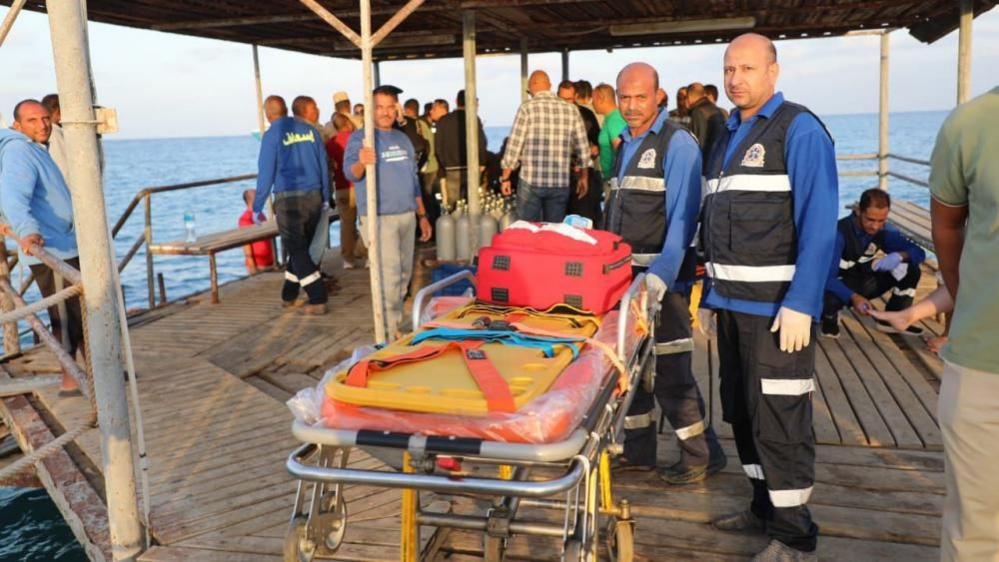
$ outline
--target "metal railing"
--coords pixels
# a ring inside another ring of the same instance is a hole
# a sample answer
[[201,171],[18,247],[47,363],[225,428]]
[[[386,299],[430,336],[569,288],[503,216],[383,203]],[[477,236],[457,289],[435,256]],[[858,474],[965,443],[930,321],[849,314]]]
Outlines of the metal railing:
[[197,181],[178,184],[143,188],[137,192],[111,230],[112,238],[115,238],[141,203],[144,205],[144,226],[143,233],[137,237],[118,265],[119,274],[126,267],[141,248],[145,245],[146,251],[146,271],[149,309],[155,308],[155,278],[153,258],[150,248],[153,243],[152,216],[152,196],[156,194],[238,182],[255,179],[258,174],[246,174],[237,176]]
[[[884,175],[889,177],[893,177],[913,184],[928,188],[929,186],[928,181],[916,178],[887,169]],[[875,153],[866,153],[862,154],[851,154],[837,155],[837,160],[842,161],[852,161],[865,160],[880,161],[881,157]],[[837,174],[842,177],[865,177],[867,176],[882,177],[878,170],[841,170]],[[927,160],[889,153],[885,155],[885,159],[894,159],[914,164],[930,167],[931,163]]]

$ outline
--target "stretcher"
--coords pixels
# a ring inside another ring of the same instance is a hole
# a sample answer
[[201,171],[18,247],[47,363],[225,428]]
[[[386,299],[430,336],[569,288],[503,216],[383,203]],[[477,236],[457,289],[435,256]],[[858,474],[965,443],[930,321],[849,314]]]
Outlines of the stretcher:
[[[385,392],[357,393],[375,380],[369,377],[381,358],[412,352],[414,336],[431,329],[461,329],[462,316],[479,319],[481,310],[469,315],[463,307],[421,324],[429,296],[472,275],[463,271],[424,288],[414,297],[413,316],[416,331],[335,376],[327,386],[322,423],[293,422],[292,432],[302,444],[290,454],[285,467],[299,481],[284,550],[285,561],[304,561],[333,555],[343,542],[349,520],[344,486],[353,485],[402,490],[400,561],[412,562],[421,558],[420,527],[481,531],[485,560],[503,561],[507,542],[514,534],[554,537],[561,541],[563,561],[597,560],[601,539],[613,560],[631,561],[634,526],[628,500],[614,501],[611,489],[610,458],[622,453],[624,420],[638,384],[651,385],[654,374],[654,307],[645,291],[644,274],[634,278],[616,310],[570,328],[568,338],[579,340],[556,344],[551,359],[566,353],[570,360],[547,385],[525,380],[510,385],[511,403],[493,401],[483,385],[450,403],[462,405],[458,414],[441,408],[441,389],[453,389],[461,383],[453,381],[414,393],[424,400],[411,401],[412,388],[426,382],[426,374],[401,367],[374,387]],[[475,499],[480,508],[471,513],[426,508],[420,498],[426,493]],[[525,334],[566,335],[565,327],[546,331],[564,320],[540,315],[532,323],[513,317]],[[348,466],[352,449],[360,449],[386,463],[384,468],[364,469]],[[468,373],[468,350],[458,345],[448,369]],[[492,374],[513,382],[518,376],[500,363]],[[570,405],[549,398],[568,393],[578,401]],[[511,320],[501,309],[492,311],[502,322]],[[585,360],[599,369],[573,368]],[[540,512],[555,512],[556,517],[537,517]],[[441,358],[450,351],[438,349]]]

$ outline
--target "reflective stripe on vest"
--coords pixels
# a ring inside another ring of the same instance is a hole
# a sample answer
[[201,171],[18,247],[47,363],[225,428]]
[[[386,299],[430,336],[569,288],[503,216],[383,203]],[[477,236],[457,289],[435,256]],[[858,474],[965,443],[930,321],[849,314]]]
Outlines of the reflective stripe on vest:
[[664,192],[666,189],[665,180],[661,177],[631,176],[624,176],[620,181],[616,178],[610,179],[610,190],[632,190],[656,192]]
[[721,264],[706,262],[705,267],[709,277],[724,281],[729,281],[755,283],[766,282],[789,282],[793,279],[796,269],[795,265],[755,266]]
[[758,175],[737,174],[716,179],[707,180],[705,188],[705,195],[729,191],[745,191],[778,193],[791,191],[791,184],[787,174]]

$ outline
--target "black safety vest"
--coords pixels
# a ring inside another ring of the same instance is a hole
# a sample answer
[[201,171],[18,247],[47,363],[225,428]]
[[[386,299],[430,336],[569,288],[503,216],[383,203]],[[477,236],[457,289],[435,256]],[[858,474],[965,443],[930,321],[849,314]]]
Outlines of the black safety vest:
[[[661,253],[667,230],[668,218],[666,214],[665,195],[667,187],[664,177],[664,161],[670,140],[675,133],[683,129],[665,120],[658,133],[647,135],[642,141],[631,160],[626,163],[622,161],[624,151],[622,146],[617,152],[611,178],[609,182],[610,192],[605,208],[604,228],[620,235],[633,248],[633,264],[645,267]],[[618,180],[622,166],[626,173]]]
[[852,214],[839,220],[837,224],[837,230],[844,240],[844,246],[839,263],[839,274],[840,278],[849,277],[865,277],[873,274],[872,264],[879,250],[883,249],[885,238],[885,230],[883,229],[873,236],[870,242],[864,247],[856,234],[855,215]]
[[706,271],[716,291],[724,297],[765,302],[781,302],[795,273],[797,250],[797,235],[793,213],[793,192],[785,162],[787,132],[795,117],[809,110],[803,106],[784,101],[769,118],[758,118],[745,138],[734,151],[728,166],[723,166],[724,157],[733,134],[728,130],[715,145],[705,168],[707,181],[702,209],[699,245],[703,253]]

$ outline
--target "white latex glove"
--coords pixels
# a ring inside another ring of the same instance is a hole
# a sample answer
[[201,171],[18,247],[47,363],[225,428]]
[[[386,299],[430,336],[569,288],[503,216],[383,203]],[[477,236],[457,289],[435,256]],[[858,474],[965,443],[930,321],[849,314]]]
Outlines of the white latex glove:
[[810,339],[810,335],[812,319],[810,315],[799,312],[786,307],[780,307],[770,332],[780,332],[780,350],[790,353],[799,351],[808,346]]
[[654,300],[655,303],[660,303],[667,292],[667,287],[664,281],[658,276],[652,273],[647,273],[645,279],[649,297]]
[[699,307],[697,311],[699,330],[705,337],[711,338],[717,335],[716,315],[713,309],[703,307]]
[[877,272],[893,270],[903,263],[903,259],[900,253],[897,252],[893,252],[888,254],[874,264],[872,270]]

